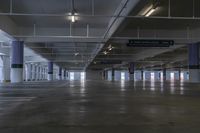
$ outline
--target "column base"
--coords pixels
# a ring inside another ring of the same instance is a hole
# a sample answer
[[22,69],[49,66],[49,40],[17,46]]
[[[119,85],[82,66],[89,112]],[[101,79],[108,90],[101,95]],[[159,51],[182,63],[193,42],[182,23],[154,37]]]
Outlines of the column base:
[[23,68],[11,68],[11,83],[16,83],[23,82]]
[[199,74],[200,70],[198,69],[189,69],[189,82],[191,82],[195,83],[200,82],[200,72]]
[[134,74],[129,74],[129,79],[130,81],[134,81]]
[[62,78],[63,77],[59,76],[59,80],[62,80]]
[[53,79],[53,74],[48,74],[48,81],[52,81]]

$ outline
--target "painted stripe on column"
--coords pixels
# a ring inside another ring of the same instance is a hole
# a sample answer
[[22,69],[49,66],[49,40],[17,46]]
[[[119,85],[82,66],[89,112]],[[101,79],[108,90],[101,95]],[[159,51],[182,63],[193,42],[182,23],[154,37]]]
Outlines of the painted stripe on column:
[[23,68],[23,64],[13,64],[12,63],[11,68]]
[[48,72],[48,74],[53,74],[53,72]]
[[199,65],[191,65],[190,64],[189,69],[199,69],[200,67]]

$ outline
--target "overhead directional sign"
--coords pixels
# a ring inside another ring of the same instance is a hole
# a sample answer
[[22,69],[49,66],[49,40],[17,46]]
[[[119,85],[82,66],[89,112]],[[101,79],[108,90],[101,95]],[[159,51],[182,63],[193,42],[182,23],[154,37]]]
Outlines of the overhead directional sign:
[[119,60],[105,60],[100,62],[102,63],[100,64],[121,64],[123,62]]
[[133,39],[135,40],[129,40],[129,43],[127,43],[128,48],[129,47],[169,47],[174,45],[174,40],[155,40],[151,39],[153,40],[138,39]]

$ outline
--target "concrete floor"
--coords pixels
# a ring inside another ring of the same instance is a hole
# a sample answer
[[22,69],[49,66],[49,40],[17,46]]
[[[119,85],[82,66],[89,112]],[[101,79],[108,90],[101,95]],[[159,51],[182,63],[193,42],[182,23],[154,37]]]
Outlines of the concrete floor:
[[196,84],[182,83],[178,82],[172,83],[168,82],[164,83],[142,82],[129,82],[89,81],[83,82],[77,81],[59,81],[55,82],[34,82],[19,84],[0,84],[0,133],[81,133],[162,133],[200,133],[200,85]]

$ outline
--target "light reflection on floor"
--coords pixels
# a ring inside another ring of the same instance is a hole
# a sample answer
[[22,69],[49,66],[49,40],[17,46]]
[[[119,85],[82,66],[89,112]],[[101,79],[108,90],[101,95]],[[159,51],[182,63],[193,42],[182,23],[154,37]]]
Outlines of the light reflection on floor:
[[122,92],[125,91],[125,80],[121,80],[120,84],[121,82],[120,86],[121,84],[121,90]]
[[81,96],[84,97],[85,95],[85,80],[81,80],[80,83],[81,81],[80,92]]
[[151,91],[155,91],[155,80],[154,79],[150,81],[150,89]]

